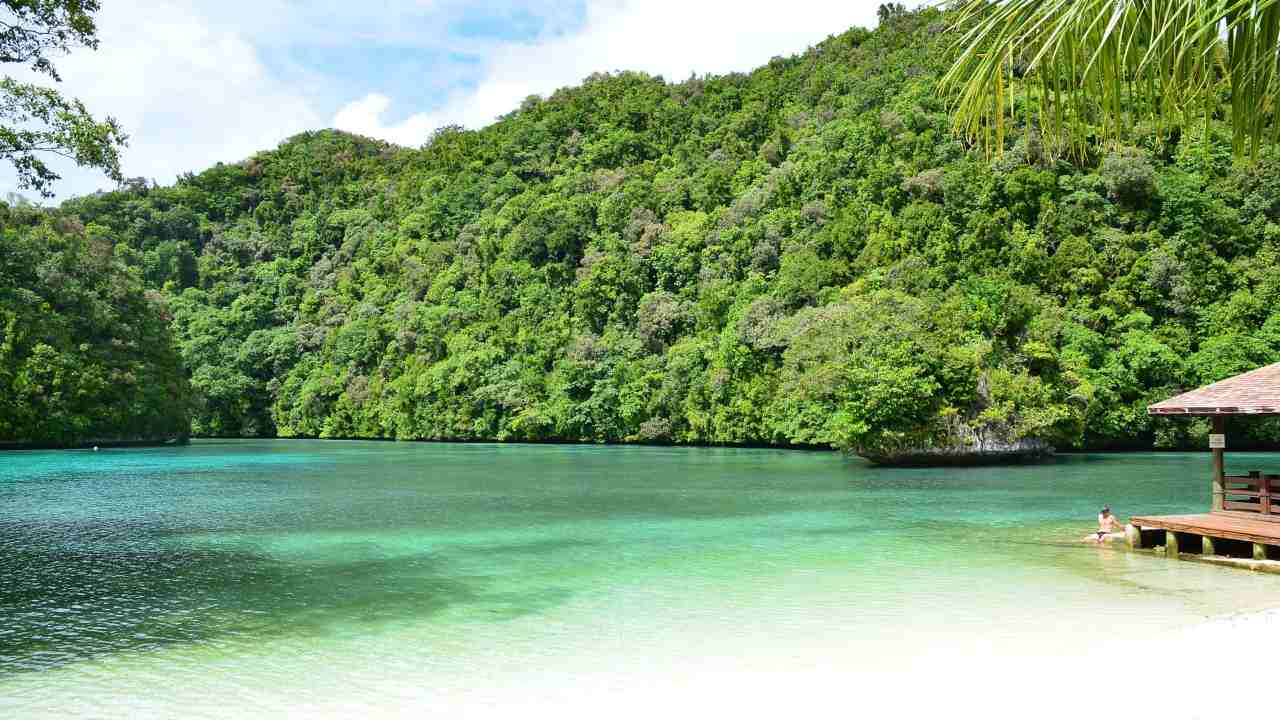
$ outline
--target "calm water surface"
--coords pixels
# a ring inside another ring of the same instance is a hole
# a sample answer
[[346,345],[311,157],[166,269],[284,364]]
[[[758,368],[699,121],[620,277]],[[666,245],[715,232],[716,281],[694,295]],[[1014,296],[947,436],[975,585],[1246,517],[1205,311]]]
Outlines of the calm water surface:
[[[1197,511],[1207,506],[1207,454],[1072,455],[1044,465],[978,469],[877,469],[836,454],[761,450],[414,444],[300,441],[205,441],[184,448],[0,453],[0,716],[9,717],[270,716],[301,708],[344,716],[435,710],[445,717],[573,692],[621,693],[711,673],[793,671],[835,666],[853,673],[910,669],[938,654],[1011,658],[1070,651],[1100,636],[1138,640],[1217,615],[1280,604],[1280,579],[1080,544],[1102,503],[1121,514]],[[1280,467],[1277,454],[1233,458],[1238,470]]]

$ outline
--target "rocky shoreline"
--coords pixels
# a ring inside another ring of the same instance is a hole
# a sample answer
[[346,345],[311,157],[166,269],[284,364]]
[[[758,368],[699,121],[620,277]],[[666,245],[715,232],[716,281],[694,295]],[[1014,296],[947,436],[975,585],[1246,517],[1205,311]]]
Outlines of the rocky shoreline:
[[1031,462],[1047,459],[1054,453],[1054,447],[1046,441],[1030,438],[1013,441],[994,439],[976,438],[973,442],[946,446],[918,448],[909,448],[891,452],[858,452],[859,455],[876,464],[887,466],[963,466]]

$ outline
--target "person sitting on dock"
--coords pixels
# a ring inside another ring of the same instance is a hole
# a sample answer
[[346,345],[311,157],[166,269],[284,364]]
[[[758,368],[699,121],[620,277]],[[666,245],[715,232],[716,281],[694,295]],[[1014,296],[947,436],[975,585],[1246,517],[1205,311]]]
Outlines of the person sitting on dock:
[[1118,519],[1111,512],[1109,506],[1104,506],[1101,510],[1098,516],[1099,529],[1095,532],[1095,542],[1100,544],[1104,542],[1106,536],[1117,531]]

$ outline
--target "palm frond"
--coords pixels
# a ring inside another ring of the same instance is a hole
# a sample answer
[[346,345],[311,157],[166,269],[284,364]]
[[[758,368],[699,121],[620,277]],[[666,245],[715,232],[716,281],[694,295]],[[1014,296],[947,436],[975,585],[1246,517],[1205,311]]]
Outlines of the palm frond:
[[1233,149],[1237,157],[1255,157],[1263,143],[1280,140],[1276,109],[1280,86],[1280,0],[958,0],[952,3],[956,58],[941,83],[954,96],[954,125],[959,134],[993,152],[1002,152],[1008,124],[1016,115],[1009,77],[1015,64],[1021,66],[1027,97],[1039,93],[1038,124],[1049,148],[1062,154],[1080,155],[1094,136],[1109,144],[1123,143],[1140,124],[1151,123],[1164,134],[1178,126],[1185,131],[1202,122],[1207,129],[1224,85],[1229,97],[1227,112],[1233,132]]

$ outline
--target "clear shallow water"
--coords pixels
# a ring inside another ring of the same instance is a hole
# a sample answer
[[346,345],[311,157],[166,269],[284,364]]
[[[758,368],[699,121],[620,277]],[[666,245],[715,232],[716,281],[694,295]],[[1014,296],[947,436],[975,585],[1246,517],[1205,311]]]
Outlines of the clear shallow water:
[[[855,677],[911,672],[935,661],[1017,660],[1085,650],[1099,641],[1140,642],[1211,616],[1280,605],[1280,579],[1082,545],[1099,505],[1109,502],[1120,514],[1198,511],[1207,506],[1207,454],[1072,455],[1044,465],[972,469],[877,469],[836,454],[761,450],[413,444],[299,441],[208,441],[184,448],[0,453],[0,714],[8,716],[237,717],[306,711],[310,714],[485,714],[534,705],[569,708],[586,696],[610,703],[692,682],[714,676],[841,671]],[[1228,457],[1240,470],[1280,466],[1277,454]]]

